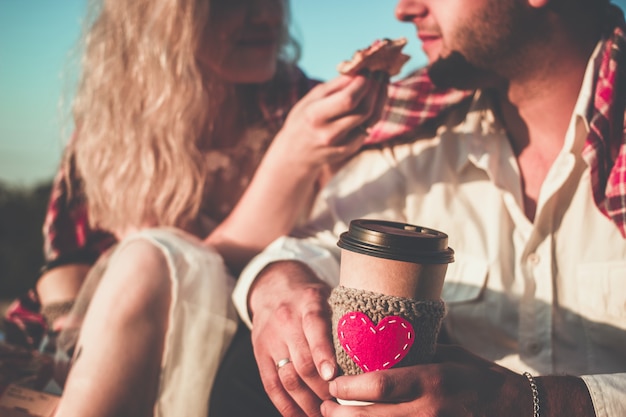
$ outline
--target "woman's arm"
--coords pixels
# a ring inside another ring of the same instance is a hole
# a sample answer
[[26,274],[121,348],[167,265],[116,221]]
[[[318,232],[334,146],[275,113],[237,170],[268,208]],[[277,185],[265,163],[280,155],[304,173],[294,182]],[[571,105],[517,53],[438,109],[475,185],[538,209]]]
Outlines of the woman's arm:
[[150,243],[140,240],[128,244],[115,254],[95,293],[84,321],[65,389],[55,416],[90,416],[95,417],[152,416],[158,388],[160,367],[168,321],[168,311],[171,299],[171,288],[168,265],[162,253]]
[[367,135],[356,127],[378,117],[386,96],[387,82],[364,76],[351,77],[343,76],[329,82],[317,86],[292,109],[284,125],[268,150],[249,186],[232,212],[211,234],[204,242],[218,249],[232,270],[238,271],[257,253],[279,236],[289,233],[304,210],[311,203],[323,174],[328,167],[342,162],[355,153],[362,145]]

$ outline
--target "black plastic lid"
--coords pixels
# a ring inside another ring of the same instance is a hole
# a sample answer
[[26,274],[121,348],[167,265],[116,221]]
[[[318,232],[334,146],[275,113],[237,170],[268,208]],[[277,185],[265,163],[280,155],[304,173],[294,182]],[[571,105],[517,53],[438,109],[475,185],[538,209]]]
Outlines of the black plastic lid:
[[408,262],[428,264],[439,264],[450,263],[454,261],[454,250],[448,247],[448,237],[445,233],[432,229],[404,223],[378,220],[362,219],[350,221],[349,230],[341,234],[338,244],[340,248],[365,255]]

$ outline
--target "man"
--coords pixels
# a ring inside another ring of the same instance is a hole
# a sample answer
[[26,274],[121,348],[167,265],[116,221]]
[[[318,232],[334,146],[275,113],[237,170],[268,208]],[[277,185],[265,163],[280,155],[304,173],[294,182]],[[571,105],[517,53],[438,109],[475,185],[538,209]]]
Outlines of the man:
[[[615,26],[624,19],[603,0],[399,0],[396,10],[397,19],[414,24],[431,63],[430,76],[441,85],[477,89],[471,98],[450,110],[432,132],[424,127],[411,130],[413,142],[366,151],[355,158],[323,189],[314,213],[315,221],[299,233],[310,237],[280,239],[252,262],[241,277],[234,297],[243,318],[252,328],[252,342],[262,382],[276,408],[285,416],[573,416],[626,416],[626,241],[624,237],[624,168],[626,148],[623,143],[624,84],[624,36]],[[338,378],[331,338],[327,296],[338,281],[338,237],[356,217],[398,220],[445,231],[456,253],[446,277],[443,298],[449,308],[444,328],[454,347],[440,345],[433,363]],[[340,405],[333,398],[374,402],[366,408]]]

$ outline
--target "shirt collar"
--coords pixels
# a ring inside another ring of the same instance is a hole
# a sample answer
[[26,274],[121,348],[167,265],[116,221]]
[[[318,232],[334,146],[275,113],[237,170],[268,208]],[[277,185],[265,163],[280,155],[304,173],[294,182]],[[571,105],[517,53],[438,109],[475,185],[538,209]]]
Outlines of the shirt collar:
[[[494,146],[501,146],[501,139],[507,139],[506,130],[494,113],[494,99],[488,90],[478,90],[472,100],[464,120],[456,126],[444,125],[439,128],[438,137],[445,138],[450,130],[459,138],[459,151],[455,171],[460,172],[469,162],[481,168],[487,169],[488,157]],[[577,150],[579,155],[589,130],[589,112],[592,107],[593,91],[595,74],[601,58],[602,42],[599,42],[589,60],[584,75],[580,91],[566,136],[563,151],[570,152]]]
[[458,139],[458,157],[456,163],[456,171],[460,172],[469,162],[485,170],[490,160],[489,156],[495,146],[500,146],[506,138],[506,131],[493,112],[494,107],[493,98],[489,92],[484,90],[478,90],[474,96],[466,112],[464,120],[459,124],[451,126],[447,124],[441,127],[437,135],[443,139],[452,134]]
[[591,112],[593,108],[594,86],[597,71],[599,67],[602,56],[601,54],[603,42],[601,40],[596,46],[588,62],[578,98],[574,110],[572,119],[566,137],[564,146],[564,150],[576,151],[579,155],[585,140],[589,132]]

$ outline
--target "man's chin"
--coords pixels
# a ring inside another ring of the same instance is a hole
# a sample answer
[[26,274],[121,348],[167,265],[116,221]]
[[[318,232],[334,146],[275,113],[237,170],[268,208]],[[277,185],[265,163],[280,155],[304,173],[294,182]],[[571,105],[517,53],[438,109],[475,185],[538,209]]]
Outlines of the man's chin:
[[452,88],[467,90],[489,87],[497,84],[497,77],[493,74],[486,70],[476,67],[468,62],[462,54],[456,51],[454,51],[445,57],[440,57],[431,64],[428,69],[429,76],[436,86],[443,89]]

